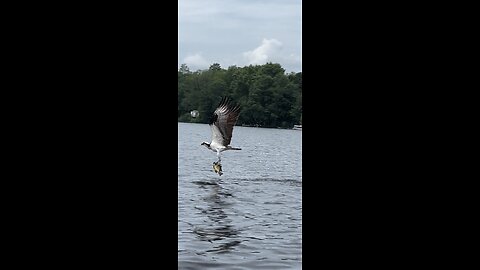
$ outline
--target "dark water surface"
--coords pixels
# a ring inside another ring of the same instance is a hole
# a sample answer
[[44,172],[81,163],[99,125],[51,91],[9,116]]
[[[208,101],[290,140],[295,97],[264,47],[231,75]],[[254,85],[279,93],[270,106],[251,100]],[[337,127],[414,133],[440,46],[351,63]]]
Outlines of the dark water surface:
[[216,159],[216,154],[200,145],[202,141],[211,142],[210,127],[206,124],[178,123],[178,269],[302,269],[302,131],[279,129],[271,129],[235,126],[231,146],[243,148],[239,151],[228,151],[222,153],[223,176],[219,176],[213,172],[212,164]]

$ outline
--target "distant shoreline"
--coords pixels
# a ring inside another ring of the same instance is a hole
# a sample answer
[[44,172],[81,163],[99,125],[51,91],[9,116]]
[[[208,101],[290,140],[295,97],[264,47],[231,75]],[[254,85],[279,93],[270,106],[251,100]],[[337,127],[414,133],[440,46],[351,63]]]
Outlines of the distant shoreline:
[[[235,126],[242,127],[249,127],[258,128],[273,129],[277,129],[294,130],[300,130],[302,129],[294,128],[299,125],[293,125],[295,126],[291,128],[275,127],[266,127],[258,125],[248,125],[242,124],[244,125],[237,125]],[[200,124],[204,124],[209,125],[206,123],[194,122],[176,121],[179,123]]]

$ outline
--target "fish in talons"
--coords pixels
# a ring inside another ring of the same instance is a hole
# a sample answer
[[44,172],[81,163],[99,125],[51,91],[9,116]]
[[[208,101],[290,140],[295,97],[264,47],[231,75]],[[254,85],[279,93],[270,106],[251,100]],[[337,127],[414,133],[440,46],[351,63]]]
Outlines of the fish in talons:
[[222,167],[220,161],[216,161],[218,162],[213,162],[213,169],[216,174],[217,172],[220,177],[223,174],[222,169]]

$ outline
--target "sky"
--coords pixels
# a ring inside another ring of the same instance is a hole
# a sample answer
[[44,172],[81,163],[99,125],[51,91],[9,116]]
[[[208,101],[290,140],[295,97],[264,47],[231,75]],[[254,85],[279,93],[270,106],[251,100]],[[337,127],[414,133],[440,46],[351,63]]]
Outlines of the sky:
[[224,69],[234,65],[240,67],[251,65],[261,65],[269,62],[278,63],[288,72],[302,72],[302,0],[178,0],[178,68],[182,64],[186,64],[191,71],[207,69],[214,63],[218,63]]

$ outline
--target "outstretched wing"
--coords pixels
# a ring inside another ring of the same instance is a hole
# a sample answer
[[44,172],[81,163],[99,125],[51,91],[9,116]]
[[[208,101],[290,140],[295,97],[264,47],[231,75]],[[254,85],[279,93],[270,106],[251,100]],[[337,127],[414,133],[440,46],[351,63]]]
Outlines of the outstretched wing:
[[210,121],[210,124],[212,132],[212,143],[216,142],[217,143],[226,146],[230,144],[234,127],[238,119],[240,111],[239,105],[233,105],[230,98],[223,97],[219,104],[217,108],[214,112]]

